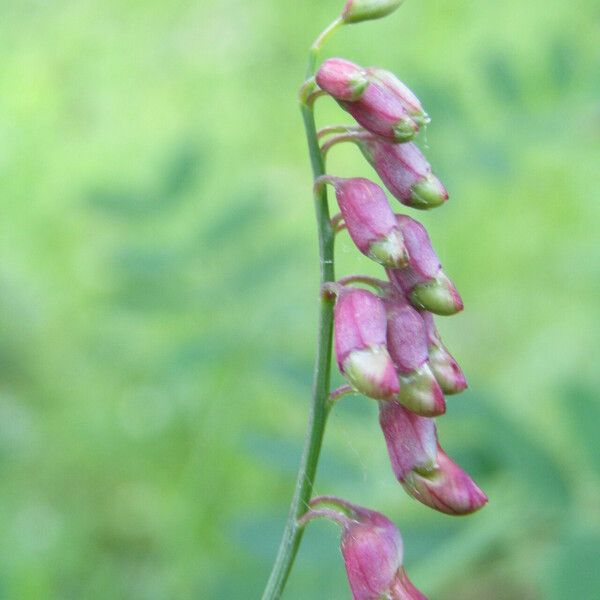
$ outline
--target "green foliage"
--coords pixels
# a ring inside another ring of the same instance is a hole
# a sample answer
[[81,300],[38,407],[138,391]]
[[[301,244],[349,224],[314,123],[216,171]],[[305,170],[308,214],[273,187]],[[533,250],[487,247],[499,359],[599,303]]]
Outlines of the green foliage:
[[[317,256],[308,162],[295,96],[310,39],[337,14],[343,2],[250,2],[8,1],[2,2],[0,92],[0,248],[0,597],[13,600],[257,598],[266,579],[285,517],[306,420],[316,328]],[[446,450],[472,472],[491,498],[488,508],[467,520],[436,515],[407,498],[391,475],[374,405],[356,396],[342,400],[330,421],[316,493],[334,492],[391,515],[403,531],[411,580],[434,599],[555,600],[599,598],[600,496],[598,267],[600,256],[596,225],[600,217],[599,16],[596,0],[507,2],[410,1],[388,19],[342,30],[328,49],[332,54],[394,70],[420,95],[433,120],[421,142],[435,169],[450,189],[451,202],[431,214],[419,214],[466,303],[465,313],[439,323],[443,336],[470,379],[470,392],[449,400],[449,417],[439,423]],[[286,599],[348,598],[336,531],[320,523],[308,529]],[[340,175],[373,173],[353,148],[334,150],[329,168]],[[339,272],[376,272],[342,234],[338,242]],[[323,124],[345,120],[325,99],[320,106]]]

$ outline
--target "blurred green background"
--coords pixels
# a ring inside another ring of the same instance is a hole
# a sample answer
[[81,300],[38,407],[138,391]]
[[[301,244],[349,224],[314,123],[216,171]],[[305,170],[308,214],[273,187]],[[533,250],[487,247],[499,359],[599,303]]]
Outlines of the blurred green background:
[[[306,423],[317,322],[317,254],[309,168],[296,98],[310,41],[341,9],[342,1],[0,0],[0,599],[258,599],[275,554],[291,494]],[[427,214],[411,213],[426,224],[446,269],[461,290],[467,310],[452,319],[438,320],[447,345],[469,375],[470,391],[449,401],[448,415],[438,422],[443,445],[492,498],[485,510],[464,520],[437,514],[406,497],[391,473],[374,403],[358,397],[344,399],[331,418],[315,491],[338,494],[388,514],[404,532],[407,568],[413,581],[434,600],[592,600],[600,598],[600,318],[600,5],[596,2],[410,0],[389,19],[346,28],[328,45],[326,53],[393,70],[417,92],[434,120],[419,142],[452,195],[447,206]],[[349,595],[334,526],[318,522],[308,530],[285,599],[348,599]],[[340,175],[374,176],[355,148],[334,150],[329,168]],[[338,273],[376,272],[342,234],[337,249]],[[323,99],[318,106],[321,124],[348,121],[332,103]]]

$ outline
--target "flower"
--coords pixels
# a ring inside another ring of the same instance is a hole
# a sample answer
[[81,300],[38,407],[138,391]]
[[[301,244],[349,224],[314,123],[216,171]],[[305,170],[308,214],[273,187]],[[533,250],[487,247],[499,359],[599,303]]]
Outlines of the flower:
[[316,518],[327,518],[339,524],[342,528],[341,549],[353,600],[408,599],[421,599],[425,598],[409,581],[403,568],[403,542],[399,530],[389,519],[380,513],[361,507],[336,497],[322,496],[313,499],[310,503],[310,509],[301,519],[302,524]]
[[352,101],[358,100],[363,94],[369,83],[364,70],[357,65],[347,60],[340,58],[332,58],[324,61],[321,65],[316,74],[316,81],[321,89],[337,100]]
[[433,173],[429,164],[415,143],[394,144],[373,136],[369,137],[361,136],[356,141],[362,152],[381,178],[388,190],[403,204],[419,209],[431,209],[444,203],[448,198],[448,194],[445,188],[439,180]]
[[371,67],[365,70],[366,77],[366,81],[374,81],[380,83],[395,95],[403,105],[410,116],[420,127],[430,122],[430,118],[424,110],[418,97],[401,81],[392,72],[376,67]]
[[383,301],[376,295],[366,290],[361,289],[343,288],[339,294],[334,313],[334,343],[337,362],[340,370],[356,390],[373,399],[391,399],[399,393],[399,385],[394,366],[386,347],[386,316]]
[[397,268],[407,265],[408,258],[403,239],[394,214],[389,205],[384,191],[376,184],[367,179],[361,178],[344,179],[340,178],[327,178],[335,187],[336,196],[345,224],[352,239],[360,251],[380,264],[392,268]]
[[433,315],[426,311],[419,313],[424,322],[428,340],[428,344],[429,364],[438,383],[445,394],[455,394],[467,389],[467,381],[460,367],[457,362],[444,346],[435,325]]
[[400,384],[399,402],[415,413],[426,416],[436,416],[444,413],[446,408],[443,392],[430,369],[427,339],[427,334],[423,320],[417,310],[409,304],[403,294],[395,293],[385,301],[388,321],[387,328],[387,347],[398,373]]
[[443,271],[438,257],[433,248],[429,237],[423,225],[405,215],[396,215],[397,222],[402,233],[409,256],[409,262],[407,267],[400,269],[387,269],[388,277],[393,285],[407,296],[414,307],[442,315],[451,315],[463,310],[463,302],[454,285]]
[[465,515],[475,512],[487,503],[488,499],[486,495],[475,483],[464,470],[454,463],[438,445],[437,460],[437,467],[431,470],[421,470],[415,469],[408,474],[402,481],[403,486],[410,495],[424,504],[441,512],[453,515]]
[[401,481],[414,469],[426,470],[435,468],[437,453],[437,441],[435,423],[432,419],[417,415],[396,402],[380,403],[380,424],[385,438],[389,456],[395,476]]
[[353,116],[356,121],[368,131],[389,141],[398,143],[407,142],[414,138],[419,129],[418,123],[410,116],[403,103],[387,86],[377,79],[372,79],[358,100],[352,101],[337,100],[341,107]]

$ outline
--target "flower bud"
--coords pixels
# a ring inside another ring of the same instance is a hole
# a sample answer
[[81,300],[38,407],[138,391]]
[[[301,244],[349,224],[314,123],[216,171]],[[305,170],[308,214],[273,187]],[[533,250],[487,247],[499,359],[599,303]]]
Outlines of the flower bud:
[[356,121],[369,132],[393,142],[407,142],[414,138],[419,128],[418,124],[412,119],[402,103],[387,87],[377,80],[373,80],[366,88],[359,100],[352,102],[338,101],[341,107],[353,116]]
[[[431,209],[445,202],[448,198],[448,193],[442,184],[432,172],[429,164],[419,149],[414,143],[394,144],[373,137],[356,141],[362,152],[377,172],[387,188],[401,203],[419,209]],[[372,83],[368,88],[376,88]]]
[[460,467],[451,460],[438,445],[437,458],[437,467],[431,470],[423,469],[413,469],[402,481],[403,486],[410,495],[424,504],[444,513],[455,515],[463,515],[473,513],[487,503],[487,496]]
[[444,413],[446,407],[443,393],[428,364],[428,357],[427,336],[424,323],[418,312],[400,295],[394,295],[386,304],[388,321],[387,332],[387,345],[389,353],[397,369],[400,383],[400,392],[397,400],[411,411],[424,416],[436,416]]
[[420,127],[430,122],[430,118],[424,110],[419,99],[409,88],[392,73],[389,71],[375,67],[366,69],[366,76],[368,80],[374,81],[378,81],[394,94],[401,102],[410,116]]
[[426,470],[434,469],[436,463],[437,445],[436,430],[434,420],[413,413],[394,401],[390,402],[380,403],[380,424],[385,438],[389,456],[395,476],[401,482],[413,469]]
[[396,215],[398,225],[402,233],[409,257],[409,263],[407,267],[400,269],[388,269],[387,273],[393,285],[404,293],[415,307],[442,315],[452,315],[463,309],[462,299],[455,287],[442,270],[439,259],[432,247],[430,239],[424,227],[413,219],[405,215]]
[[434,316],[430,313],[425,311],[420,313],[424,323],[427,334],[428,342],[429,364],[434,375],[441,388],[445,394],[455,394],[467,389],[467,381],[460,367],[456,361],[447,350],[443,344],[434,323]]
[[363,94],[369,83],[363,69],[357,65],[351,62],[341,58],[331,58],[323,62],[317,72],[316,77],[317,83],[321,89],[337,100],[354,101],[358,100]]
[[[353,600],[379,600],[383,598],[393,600],[420,600],[424,598],[407,578],[403,565],[403,543],[400,533],[394,524],[383,515],[335,497],[317,497],[310,502],[311,509],[305,514],[304,521],[319,517],[329,518],[342,526],[341,548]],[[322,505],[334,507],[323,509]]]
[[395,216],[389,205],[384,191],[376,184],[364,178],[355,178],[349,179],[333,178],[333,182],[339,207],[351,238],[362,253],[379,263],[390,268],[398,268],[407,265],[408,258],[401,233],[397,224]]
[[399,385],[394,366],[386,347],[386,317],[383,301],[376,295],[366,290],[344,288],[339,295],[334,312],[334,342],[337,361],[340,370],[358,392],[375,399],[391,399],[399,392]]
[[402,4],[403,0],[348,0],[343,11],[342,16],[344,23],[355,23],[367,20],[371,20],[381,18],[386,16],[394,11]]

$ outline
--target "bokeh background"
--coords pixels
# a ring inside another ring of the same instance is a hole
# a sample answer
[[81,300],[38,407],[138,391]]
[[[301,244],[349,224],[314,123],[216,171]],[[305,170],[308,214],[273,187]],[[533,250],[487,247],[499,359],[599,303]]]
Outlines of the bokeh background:
[[[0,0],[0,598],[12,600],[96,599],[163,600],[258,598],[270,570],[287,511],[306,424],[317,321],[317,253],[308,161],[296,97],[310,41],[341,9],[342,0],[221,0]],[[490,505],[473,517],[457,519],[434,513],[405,496],[391,473],[374,403],[359,397],[344,398],[331,417],[315,491],[338,494],[389,514],[403,531],[410,578],[433,599],[556,600],[600,598],[600,394],[600,282],[600,6],[596,0],[542,1],[410,0],[389,19],[345,28],[327,47],[327,53],[394,70],[419,94],[434,120],[419,142],[452,195],[449,204],[429,214],[411,213],[426,224],[445,267],[462,292],[467,310],[452,319],[438,319],[446,343],[468,373],[470,391],[449,401],[448,415],[438,423],[444,446],[490,494]],[[349,597],[335,526],[318,522],[307,532],[285,598],[337,600]],[[355,148],[334,151],[330,171],[343,175],[374,176]],[[338,273],[376,272],[342,234],[337,249]],[[334,104],[322,99],[318,109],[321,124],[347,121]]]

